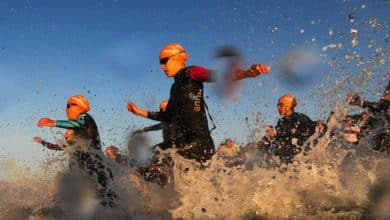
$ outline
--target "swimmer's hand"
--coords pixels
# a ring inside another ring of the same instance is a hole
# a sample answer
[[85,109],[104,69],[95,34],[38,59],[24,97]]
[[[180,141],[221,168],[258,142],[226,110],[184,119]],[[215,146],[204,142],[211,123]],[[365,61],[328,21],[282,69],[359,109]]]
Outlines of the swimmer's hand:
[[45,127],[43,126],[51,127],[55,127],[56,125],[56,121],[48,118],[42,118],[38,121],[37,126],[40,127]]
[[254,64],[246,71],[246,75],[249,77],[255,77],[261,74],[268,74],[270,71],[270,67],[267,66],[263,64]]
[[42,141],[43,141],[41,137],[33,137],[33,141],[37,143],[42,143]]

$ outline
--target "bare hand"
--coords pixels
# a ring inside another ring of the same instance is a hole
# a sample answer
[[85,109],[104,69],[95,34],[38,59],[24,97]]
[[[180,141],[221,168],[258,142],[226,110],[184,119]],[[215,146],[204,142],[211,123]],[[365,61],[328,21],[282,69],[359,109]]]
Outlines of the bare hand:
[[42,138],[40,137],[33,137],[33,141],[37,143],[41,143],[42,142]]
[[129,102],[128,101],[127,106],[128,111],[134,114],[138,115],[139,109],[138,107],[135,103]]
[[270,70],[270,67],[265,66],[267,65],[261,64],[253,64],[246,72],[249,77],[255,77],[261,74],[268,74]]

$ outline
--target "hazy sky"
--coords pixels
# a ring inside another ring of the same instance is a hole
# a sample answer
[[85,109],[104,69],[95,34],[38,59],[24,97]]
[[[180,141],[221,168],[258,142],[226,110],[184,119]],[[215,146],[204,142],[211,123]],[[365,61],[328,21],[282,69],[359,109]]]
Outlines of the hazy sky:
[[[42,136],[49,140],[54,140],[54,134],[61,129],[36,128],[37,120],[42,117],[65,119],[66,98],[79,92],[89,98],[92,108],[90,112],[99,125],[102,140],[106,146],[113,144],[123,148],[124,137],[133,129],[156,123],[129,114],[124,106],[127,101],[134,101],[141,107],[157,111],[160,100],[168,98],[172,79],[166,77],[159,67],[158,54],[161,48],[169,42],[180,42],[189,53],[188,65],[198,65],[213,69],[222,62],[214,57],[216,48],[225,45],[233,45],[240,49],[247,67],[252,63],[263,63],[273,67],[269,75],[242,81],[237,101],[223,101],[219,99],[212,85],[207,86],[206,95],[210,110],[217,123],[217,130],[212,133],[216,144],[228,136],[242,143],[249,141],[250,129],[247,123],[253,123],[253,113],[261,112],[262,124],[275,124],[277,120],[276,99],[285,92],[292,92],[298,96],[298,111],[307,114],[314,120],[325,118],[331,107],[335,105],[338,95],[344,96],[347,90],[354,89],[371,99],[378,99],[388,81],[389,1],[216,1],[117,1],[51,1],[0,1],[0,156],[30,161],[40,159],[47,151],[30,140],[34,135]],[[296,58],[297,50],[303,51],[305,62],[307,57],[314,58],[308,66],[301,60],[292,67],[304,81],[297,87],[283,80],[280,67],[286,54]],[[161,137],[159,132],[155,132],[152,136],[152,142],[157,143]],[[351,33],[357,30],[355,47]],[[368,78],[367,83],[361,84],[359,80]]]

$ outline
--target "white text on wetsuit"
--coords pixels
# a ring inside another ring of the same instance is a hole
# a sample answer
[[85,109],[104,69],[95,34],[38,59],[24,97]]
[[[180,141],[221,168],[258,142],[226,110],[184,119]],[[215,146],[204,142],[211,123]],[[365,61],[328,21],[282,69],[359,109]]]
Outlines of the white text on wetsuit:
[[194,106],[194,111],[199,112],[201,109],[201,103],[202,93],[202,89],[199,89],[198,92],[195,97]]

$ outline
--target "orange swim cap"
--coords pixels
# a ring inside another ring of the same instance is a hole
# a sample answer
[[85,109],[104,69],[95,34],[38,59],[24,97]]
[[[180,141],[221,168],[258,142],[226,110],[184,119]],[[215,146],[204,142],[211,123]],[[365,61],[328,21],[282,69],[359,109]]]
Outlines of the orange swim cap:
[[165,45],[160,52],[160,57],[159,55],[160,61],[161,64],[161,60],[165,58],[170,58],[175,56],[175,59],[179,60],[183,62],[184,62],[188,59],[188,55],[184,47],[177,43],[172,43]]
[[89,111],[90,109],[89,100],[88,102],[87,98],[81,95],[74,95],[69,98],[67,102],[67,106],[66,111],[68,115],[68,118],[72,120],[76,120],[78,116],[82,113],[85,113]]
[[285,94],[278,99],[278,103],[281,103],[287,106],[290,106],[295,107],[297,104],[296,100],[294,95],[288,93],[286,94]]

